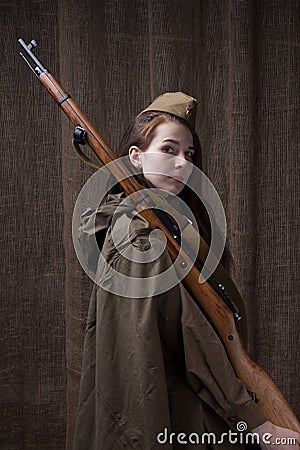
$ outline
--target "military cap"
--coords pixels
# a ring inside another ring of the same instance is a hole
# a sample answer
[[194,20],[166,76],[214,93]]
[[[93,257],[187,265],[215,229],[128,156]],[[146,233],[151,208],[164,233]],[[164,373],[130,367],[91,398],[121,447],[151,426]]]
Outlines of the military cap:
[[174,115],[188,122],[188,124],[195,128],[195,123],[197,108],[197,100],[194,98],[182,92],[168,92],[170,93],[165,93],[157,97],[147,108],[142,111],[139,115],[145,112],[151,111],[166,112]]

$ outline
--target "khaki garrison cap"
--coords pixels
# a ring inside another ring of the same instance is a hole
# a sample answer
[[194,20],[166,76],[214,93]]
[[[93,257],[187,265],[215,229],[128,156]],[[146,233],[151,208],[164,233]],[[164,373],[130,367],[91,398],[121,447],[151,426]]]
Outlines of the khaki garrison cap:
[[166,112],[174,115],[185,120],[195,129],[195,123],[197,108],[197,100],[194,98],[182,92],[169,92],[171,93],[166,93],[159,96],[145,109],[139,114],[139,115],[145,112],[150,111]]

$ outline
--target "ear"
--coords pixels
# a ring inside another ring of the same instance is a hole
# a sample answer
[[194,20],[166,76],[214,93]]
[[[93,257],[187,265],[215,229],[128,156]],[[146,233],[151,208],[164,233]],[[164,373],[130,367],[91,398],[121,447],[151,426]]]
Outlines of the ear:
[[129,157],[131,162],[135,168],[140,169],[142,168],[141,154],[141,150],[136,146],[131,146],[129,149],[129,153],[128,151]]

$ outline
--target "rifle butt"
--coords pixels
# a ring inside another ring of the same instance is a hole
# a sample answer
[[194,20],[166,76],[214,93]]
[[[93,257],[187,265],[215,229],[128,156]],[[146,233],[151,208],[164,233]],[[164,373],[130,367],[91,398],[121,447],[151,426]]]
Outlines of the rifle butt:
[[275,425],[295,431],[300,433],[300,424],[295,414],[279,389],[269,375],[249,357],[245,350],[241,348],[241,354],[238,355],[234,354],[230,355],[231,360],[237,376],[240,378],[248,390],[255,393],[256,401],[257,405],[268,419]]

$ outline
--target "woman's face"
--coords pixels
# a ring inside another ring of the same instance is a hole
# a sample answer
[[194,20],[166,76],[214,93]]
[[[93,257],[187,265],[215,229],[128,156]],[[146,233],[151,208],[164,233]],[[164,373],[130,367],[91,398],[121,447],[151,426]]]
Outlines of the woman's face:
[[132,146],[129,150],[129,155],[132,163],[138,168],[142,168],[144,176],[148,180],[157,188],[163,189],[177,195],[181,192],[191,173],[193,168],[192,163],[195,150],[194,147],[192,134],[188,127],[183,124],[175,122],[167,122],[158,126],[155,130],[155,135],[150,145],[145,151],[141,151],[138,147]]

